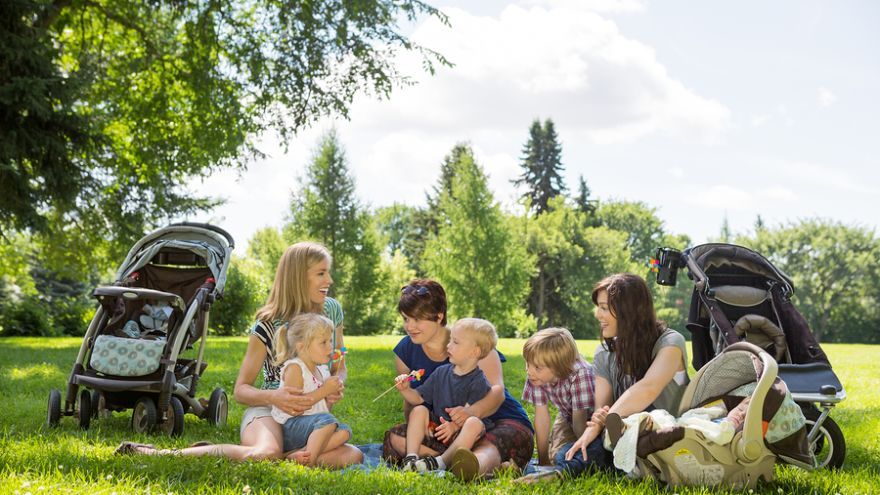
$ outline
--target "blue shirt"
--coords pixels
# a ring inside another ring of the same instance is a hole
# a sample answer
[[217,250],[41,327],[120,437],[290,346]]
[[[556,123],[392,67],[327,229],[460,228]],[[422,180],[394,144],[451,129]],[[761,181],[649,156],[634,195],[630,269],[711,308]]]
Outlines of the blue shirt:
[[[439,362],[431,360],[425,353],[421,345],[414,344],[409,336],[405,336],[394,348],[394,352],[410,370],[424,369],[425,373],[420,382],[412,382],[411,387],[416,388],[422,385],[431,373],[439,367],[450,362],[447,358]],[[532,430],[532,426],[527,414],[520,402],[511,395],[505,386],[504,390],[505,396],[504,401],[495,413],[486,418],[496,423],[500,420],[507,419],[515,420],[527,426]],[[496,349],[501,363],[506,362],[506,357]]]

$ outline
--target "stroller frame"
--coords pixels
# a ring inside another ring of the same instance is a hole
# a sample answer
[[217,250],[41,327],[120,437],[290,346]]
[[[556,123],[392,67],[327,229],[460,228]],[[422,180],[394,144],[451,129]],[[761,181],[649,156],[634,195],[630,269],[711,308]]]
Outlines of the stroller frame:
[[[778,366],[778,376],[785,381],[794,400],[801,406],[808,423],[808,440],[817,455],[818,467],[840,468],[845,457],[846,445],[842,431],[829,415],[832,409],[846,398],[846,393],[804,318],[794,307],[791,301],[794,289],[791,279],[759,253],[741,246],[719,243],[710,243],[692,247],[681,252],[671,248],[659,248],[656,257],[658,261],[657,284],[675,286],[677,270],[687,268],[689,277],[694,283],[694,287],[687,327],[692,333],[692,365],[698,370],[716,354],[706,321],[706,313],[724,347],[741,341],[721,307],[715,290],[723,284],[740,277],[768,292],[772,318],[783,332],[787,344],[785,356]],[[825,447],[828,451],[823,455],[818,455]]]
[[[225,230],[209,224],[181,222],[151,232],[135,243],[116,273],[114,286],[98,286],[92,293],[100,303],[84,337],[68,380],[63,408],[60,391],[52,389],[49,395],[47,420],[48,426],[57,426],[61,416],[76,416],[81,428],[88,429],[91,419],[107,411],[121,411],[133,407],[132,426],[139,433],[157,429],[174,436],[183,434],[183,415],[188,412],[217,425],[225,424],[228,408],[226,393],[222,388],[215,388],[206,404],[195,396],[199,380],[207,365],[204,361],[210,307],[216,299],[222,298],[234,240]],[[166,302],[172,310],[167,324],[167,337],[160,356],[158,370],[143,376],[127,376],[107,375],[92,368],[89,361],[98,337],[107,334],[123,315],[129,313],[128,306],[140,308],[145,300]],[[188,304],[180,294],[131,285],[136,272],[155,270],[156,280],[167,278],[177,284],[185,284],[192,293]],[[180,354],[191,346],[199,341],[196,359],[180,359]],[[123,314],[114,315],[112,310],[119,305],[126,308]],[[180,283],[177,273],[192,279]],[[161,266],[153,268],[155,262]]]

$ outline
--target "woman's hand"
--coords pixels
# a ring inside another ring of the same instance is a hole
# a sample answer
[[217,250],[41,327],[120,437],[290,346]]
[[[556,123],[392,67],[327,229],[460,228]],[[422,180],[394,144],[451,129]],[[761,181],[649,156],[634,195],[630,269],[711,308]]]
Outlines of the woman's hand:
[[297,416],[308,410],[313,404],[313,400],[309,397],[302,395],[302,389],[291,387],[280,387],[273,391],[271,398],[271,404],[284,412],[293,416]]
[[565,458],[567,460],[571,460],[580,449],[585,462],[587,459],[587,446],[595,440],[602,428],[596,427],[591,421],[587,428],[581,436],[566,453]]
[[453,423],[455,423],[460,429],[464,424],[467,419],[472,416],[471,414],[466,411],[464,407],[460,406],[456,406],[458,407],[446,408],[445,411],[450,417]]
[[460,429],[460,427],[454,422],[448,421],[441,417],[440,420],[441,424],[436,427],[434,433],[434,437],[439,441],[445,444],[449,444],[449,443]]

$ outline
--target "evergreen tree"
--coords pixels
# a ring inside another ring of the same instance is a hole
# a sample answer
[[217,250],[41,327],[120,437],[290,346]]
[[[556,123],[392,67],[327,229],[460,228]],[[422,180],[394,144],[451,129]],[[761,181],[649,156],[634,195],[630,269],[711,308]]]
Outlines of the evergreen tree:
[[597,208],[597,201],[592,199],[591,198],[591,191],[582,175],[580,174],[578,184],[578,194],[575,200],[578,210],[591,217],[593,216]]
[[522,197],[528,200],[533,210],[537,215],[547,211],[550,199],[563,193],[565,189],[561,174],[564,169],[561,158],[561,149],[552,119],[547,119],[542,126],[538,118],[532,124],[529,131],[529,139],[523,148],[523,153],[521,165],[524,170],[522,175],[512,182],[517,186],[525,185],[527,190]]
[[511,336],[528,324],[522,305],[528,291],[528,281],[533,263],[522,243],[518,242],[512,232],[514,225],[502,212],[488,188],[486,175],[475,161],[470,148],[460,148],[454,155],[458,162],[449,162],[452,175],[451,189],[439,194],[439,210],[445,215],[438,227],[438,234],[427,241],[423,257],[424,264],[428,274],[443,283],[449,296],[451,319],[467,316],[484,318],[494,323],[501,335]]
[[380,248],[370,217],[363,209],[355,196],[355,183],[349,172],[346,158],[335,131],[330,131],[323,137],[308,169],[302,190],[295,195],[291,203],[290,220],[284,229],[286,240],[291,243],[303,240],[313,240],[324,244],[333,256],[331,275],[335,282],[330,291],[342,302],[346,315],[346,327],[350,333],[370,333],[380,330],[376,322],[382,319],[381,315],[374,314],[375,308],[371,303],[377,296],[376,292],[384,285],[380,268]]

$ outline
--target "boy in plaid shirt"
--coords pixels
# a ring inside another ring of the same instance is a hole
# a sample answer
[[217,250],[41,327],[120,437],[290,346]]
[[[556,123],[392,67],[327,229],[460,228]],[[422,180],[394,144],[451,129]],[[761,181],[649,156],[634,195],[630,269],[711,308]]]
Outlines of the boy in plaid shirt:
[[[603,468],[606,456],[606,452],[588,452],[589,459],[584,460],[580,453],[572,460],[566,461],[564,457],[566,453],[583,432],[594,411],[595,378],[592,365],[586,362],[578,353],[575,341],[570,332],[563,328],[549,328],[536,332],[524,343],[523,354],[527,367],[527,378],[522,397],[524,402],[529,402],[535,405],[535,430],[539,465],[554,467],[553,471],[533,474],[531,479],[537,479],[551,473],[555,476],[562,472],[576,476],[587,470],[592,463]],[[551,430],[549,402],[559,409]],[[530,481],[529,477],[521,481]]]

